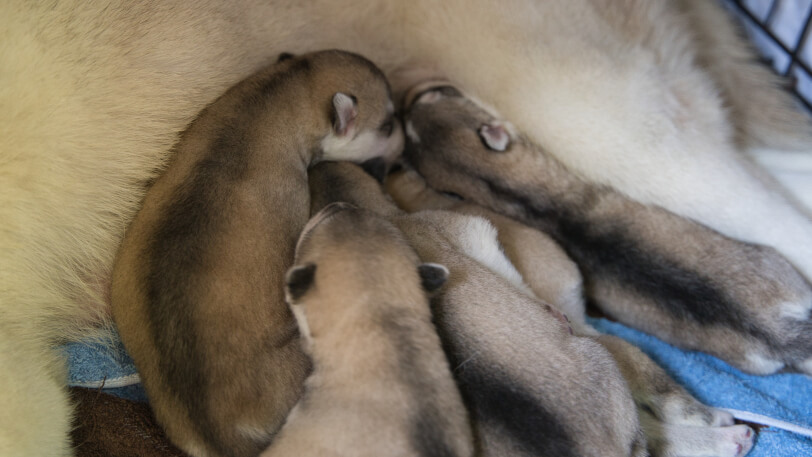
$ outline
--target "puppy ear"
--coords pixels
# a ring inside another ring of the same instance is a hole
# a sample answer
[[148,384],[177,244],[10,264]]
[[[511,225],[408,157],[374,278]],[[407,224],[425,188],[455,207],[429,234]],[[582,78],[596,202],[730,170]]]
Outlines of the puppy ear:
[[296,56],[292,53],[284,52],[278,56],[277,63],[282,62],[286,60],[288,60]]
[[291,267],[286,274],[285,283],[285,293],[287,301],[290,303],[296,302],[309,290],[313,283],[316,265],[311,263],[307,264]]
[[357,99],[353,96],[339,92],[334,95],[332,100],[333,108],[333,126],[334,130],[339,136],[343,136],[347,134],[351,131],[355,124],[355,120],[358,114],[357,103]]
[[479,130],[479,134],[483,144],[491,150],[501,152],[505,151],[508,147],[510,143],[510,137],[505,127],[499,124],[484,124]]
[[418,272],[420,276],[422,286],[427,292],[432,293],[438,290],[447,280],[449,273],[448,269],[443,265],[432,263],[425,263],[418,266]]

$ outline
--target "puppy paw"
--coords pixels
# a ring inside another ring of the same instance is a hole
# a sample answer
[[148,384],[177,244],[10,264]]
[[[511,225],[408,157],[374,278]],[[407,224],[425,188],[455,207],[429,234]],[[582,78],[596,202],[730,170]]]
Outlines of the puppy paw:
[[653,457],[741,457],[747,455],[754,445],[755,433],[751,428],[745,425],[735,425],[718,427],[682,425],[669,424],[657,421],[653,416],[641,417],[641,424],[648,438],[649,450]]
[[734,425],[734,417],[728,412],[707,406],[698,401],[683,390],[679,389],[672,392],[668,395],[660,398],[667,398],[657,412],[657,418],[663,422],[678,425],[682,425],[716,427],[724,427]]
[[755,433],[751,428],[745,425],[736,425],[711,429],[717,440],[715,453],[710,455],[714,455],[736,457],[740,457],[749,453],[753,446],[755,441]]

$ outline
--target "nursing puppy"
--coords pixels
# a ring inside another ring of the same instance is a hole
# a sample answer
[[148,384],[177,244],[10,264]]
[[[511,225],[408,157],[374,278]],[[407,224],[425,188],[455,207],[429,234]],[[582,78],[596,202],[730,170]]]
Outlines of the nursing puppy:
[[171,164],[147,193],[142,207],[127,232],[115,263],[112,286],[112,311],[123,343],[135,361],[156,417],[174,443],[192,455],[254,456],[266,447],[300,394],[310,363],[300,347],[298,329],[284,302],[282,286],[286,269],[292,264],[295,242],[310,214],[306,167],[322,159],[359,159],[389,155],[403,143],[398,129],[391,124],[393,111],[388,85],[381,71],[361,56],[337,51],[326,51],[287,58],[262,70],[229,90],[201,113],[181,137]]
[[743,151],[757,147],[811,149],[809,119],[791,108],[792,96],[778,89],[782,81],[759,63],[718,2],[702,0],[511,0],[500,4],[496,15],[492,0],[418,0],[318,0],[302,2],[275,0],[125,2],[120,0],[39,2],[12,0],[0,2],[0,107],[0,292],[0,404],[8,414],[0,416],[0,455],[70,455],[70,406],[65,388],[64,357],[53,344],[87,337],[109,321],[109,289],[114,256],[126,229],[138,209],[149,183],[164,169],[177,138],[200,111],[224,91],[286,51],[301,52],[336,47],[364,54],[397,79],[396,93],[427,76],[444,77],[494,106],[534,141],[590,181],[610,184],[633,197],[697,219],[727,235],[775,247],[812,278],[812,224],[789,202],[759,180],[742,160]]
[[475,204],[437,192],[427,186],[425,180],[412,169],[405,167],[386,176],[386,189],[398,205],[410,212],[441,209],[484,217],[495,226],[499,244],[526,284],[536,297],[564,312],[576,335],[591,337],[611,353],[628,385],[637,406],[638,414],[650,448],[655,455],[691,455],[698,452],[716,455],[745,455],[753,444],[752,430],[744,427],[731,427],[734,418],[728,413],[704,406],[679,385],[660,367],[639,349],[619,338],[601,334],[586,322],[583,283],[582,277],[576,265],[557,244],[546,234]]
[[414,170],[405,165],[399,164],[397,170],[393,169],[386,177],[384,184],[387,192],[398,206],[410,213],[425,210],[445,210],[484,218],[490,222],[496,230],[498,242],[503,252],[523,278],[523,282],[537,298],[546,303],[553,305],[567,316],[577,333],[584,334],[591,332],[585,320],[585,307],[583,285],[583,280],[577,266],[560,246],[549,236],[537,230],[478,205],[462,200],[458,197],[444,195],[427,186],[425,180]]
[[316,456],[437,456],[460,457],[473,455],[473,444],[469,420],[433,325],[427,296],[445,283],[448,272],[444,267],[433,264],[422,264],[399,230],[379,216],[346,204],[336,203],[316,214],[302,234],[296,250],[296,263],[287,274],[286,295],[303,335],[306,351],[313,359],[313,373],[307,380],[302,398],[263,457]]
[[[474,421],[479,453],[483,455],[646,455],[646,439],[641,434],[632,398],[649,411],[642,419],[653,455],[693,455],[740,456],[749,451],[754,436],[746,426],[732,426],[731,416],[700,404],[651,363],[631,373],[635,376],[624,380],[608,352],[592,339],[573,336],[565,317],[558,310],[534,298],[501,250],[493,229],[484,219],[447,211],[425,211],[413,214],[402,213],[384,193],[376,182],[356,166],[344,163],[320,163],[310,171],[313,210],[335,201],[351,201],[386,216],[402,229],[423,260],[443,261],[450,271],[449,282],[432,301],[433,315],[464,398]],[[615,341],[599,341],[614,353],[633,352],[619,364],[624,376],[630,359],[646,356],[630,346],[615,348]],[[641,385],[640,381],[657,381],[657,385]],[[630,393],[627,381],[637,390]]]
[[587,293],[612,317],[683,347],[709,352],[748,372],[764,374],[786,367],[812,374],[812,323],[809,315],[812,302],[810,285],[788,262],[771,248],[735,241],[693,221],[678,216],[659,207],[637,203],[606,186],[591,184],[574,174],[554,158],[517,135],[508,124],[447,85],[418,87],[408,98],[405,119],[407,138],[406,157],[434,189],[449,191],[551,234],[578,264],[585,276]]

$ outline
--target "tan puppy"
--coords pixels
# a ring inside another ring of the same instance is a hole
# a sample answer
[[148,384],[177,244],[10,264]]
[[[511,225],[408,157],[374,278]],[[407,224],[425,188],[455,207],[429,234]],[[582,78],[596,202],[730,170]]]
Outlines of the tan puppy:
[[409,212],[428,210],[446,210],[485,218],[493,225],[497,233],[497,238],[503,252],[523,278],[523,282],[538,299],[554,306],[568,317],[576,330],[582,334],[589,331],[585,319],[585,297],[583,289],[583,280],[577,266],[566,253],[552,238],[537,230],[475,204],[448,195],[444,195],[427,186],[425,180],[414,170],[404,164],[399,170],[394,170],[387,175],[385,181],[385,189],[398,206]]
[[[494,229],[483,219],[445,211],[432,211],[406,215],[387,198],[374,180],[357,167],[347,163],[322,163],[313,168],[309,176],[314,209],[335,200],[353,202],[386,216],[400,228],[423,260],[446,261],[450,272],[448,283],[432,301],[433,316],[467,407],[474,421],[479,455],[491,456],[552,455],[629,456],[645,455],[645,439],[639,432],[634,405],[623,380],[607,353],[593,341],[573,336],[562,314],[532,298],[494,270],[517,279],[518,275],[503,255],[499,259]],[[482,252],[496,249],[495,261],[485,266],[464,251],[476,245],[474,256],[482,258]]]
[[285,271],[292,264],[295,241],[308,218],[307,166],[322,159],[359,159],[392,154],[402,143],[398,128],[391,125],[393,110],[385,77],[372,63],[356,55],[334,50],[286,58],[233,87],[199,115],[179,140],[172,163],[147,193],[143,206],[127,232],[115,264],[112,291],[113,312],[121,337],[137,366],[157,418],[177,445],[193,455],[255,455],[266,446],[299,396],[310,363],[301,350],[296,325],[284,301],[282,288]]
[[316,456],[437,456],[460,457],[473,455],[473,443],[468,418],[431,319],[427,295],[445,283],[448,271],[440,265],[422,264],[399,230],[374,213],[336,202],[315,215],[301,236],[296,252],[296,264],[287,274],[286,294],[306,341],[306,347],[313,360],[313,373],[306,382],[304,395],[263,457]]
[[[614,337],[600,336],[595,339],[573,336],[565,317],[553,307],[532,297],[517,271],[501,251],[494,229],[484,219],[447,211],[422,211],[408,216],[397,209],[372,178],[352,164],[322,163],[311,169],[310,180],[314,209],[335,200],[355,202],[389,217],[404,232],[423,259],[442,260],[450,271],[449,283],[432,301],[434,319],[473,419],[482,455],[645,455],[646,440],[640,433],[632,397],[641,411],[640,422],[647,436],[649,452],[658,456],[708,456],[741,457],[752,447],[754,435],[747,426],[732,426],[732,416],[700,404],[637,349]],[[528,268],[554,269],[549,257],[523,260]],[[402,186],[389,186],[402,195],[413,193]],[[581,333],[597,335],[591,328],[581,328]],[[502,218],[505,226],[519,224]],[[540,232],[523,232],[529,239],[532,234]]]
[[733,424],[731,414],[703,406],[646,355],[637,348],[621,339],[608,335],[602,335],[586,322],[582,277],[575,264],[548,235],[474,204],[442,194],[428,187],[424,179],[412,169],[405,167],[388,175],[386,179],[386,189],[399,205],[411,212],[435,209],[444,209],[467,214],[475,214],[486,218],[498,229],[498,240],[506,256],[515,267],[524,281],[537,297],[564,312],[577,335],[593,337],[611,353],[628,384],[637,405],[641,424],[647,436],[649,447],[655,455],[690,455],[696,452],[711,452],[715,455],[745,455],[752,446],[752,432],[743,427],[727,427]]
[[408,98],[405,124],[408,135],[406,156],[433,188],[455,193],[551,234],[578,264],[585,276],[587,293],[612,317],[683,347],[709,352],[749,372],[767,374],[786,366],[812,374],[812,322],[809,315],[812,308],[812,291],[808,282],[773,249],[732,240],[704,226],[657,207],[632,201],[608,187],[590,184],[568,170],[555,159],[518,136],[507,123],[447,85],[417,88]]

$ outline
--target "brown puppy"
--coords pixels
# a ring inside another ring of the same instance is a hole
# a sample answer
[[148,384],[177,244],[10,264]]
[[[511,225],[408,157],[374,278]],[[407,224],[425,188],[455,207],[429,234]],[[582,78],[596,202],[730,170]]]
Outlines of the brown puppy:
[[116,260],[112,288],[113,314],[123,341],[135,361],[158,420],[175,443],[191,455],[251,456],[265,448],[298,398],[311,365],[300,347],[296,324],[284,302],[282,285],[286,269],[292,264],[296,238],[310,215],[306,167],[322,159],[362,159],[393,154],[402,143],[399,129],[392,122],[393,111],[389,87],[381,72],[369,61],[357,55],[335,50],[284,58],[233,87],[202,112],[183,134],[171,164],[147,193],[142,208],[128,230]]
[[435,189],[453,192],[548,233],[562,245],[585,274],[587,292],[610,316],[683,347],[709,352],[751,373],[771,373],[785,366],[812,374],[812,322],[809,315],[812,304],[812,290],[804,278],[783,258],[770,248],[735,241],[699,224],[657,207],[634,202],[608,187],[590,184],[569,171],[556,159],[519,137],[508,124],[446,84],[419,88],[408,96],[405,124],[408,135],[406,157]]
[[422,264],[399,230],[379,215],[337,202],[315,215],[301,236],[296,252],[296,264],[287,274],[286,294],[306,341],[306,347],[313,360],[313,373],[306,381],[304,395],[263,457],[316,456],[437,456],[460,457],[473,455],[473,444],[468,416],[431,320],[427,294],[433,292],[445,282],[449,271],[440,265]]

